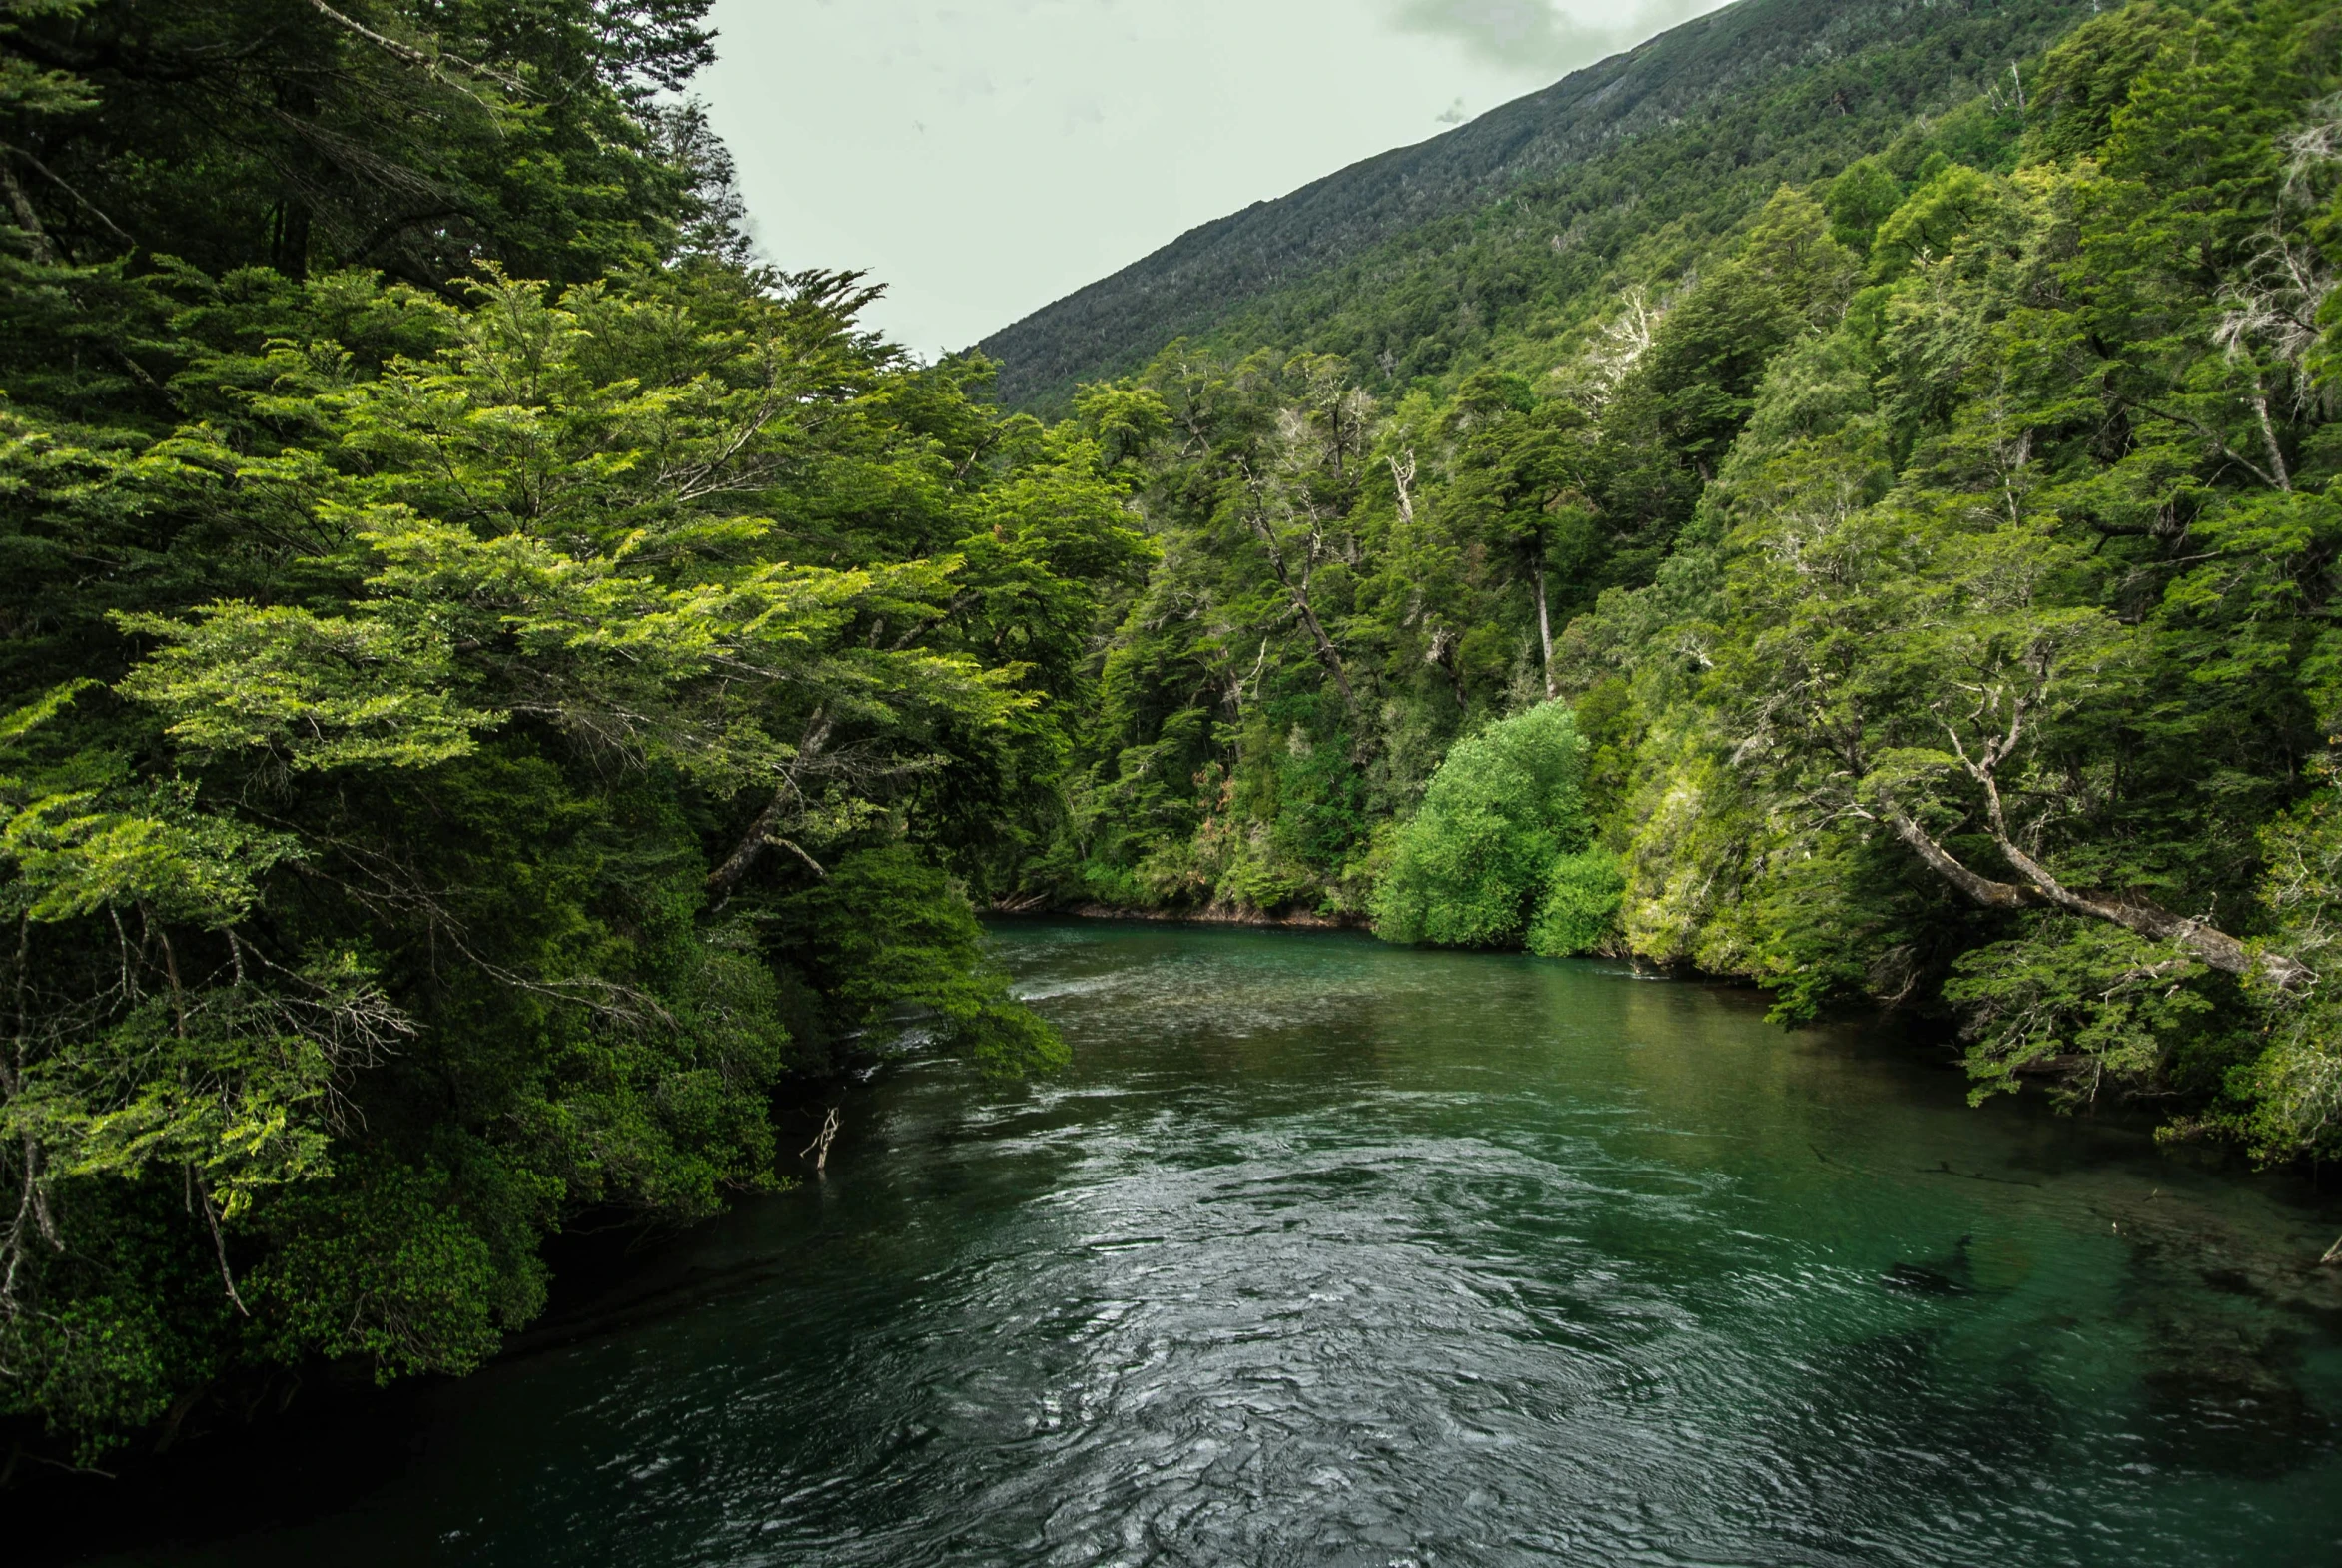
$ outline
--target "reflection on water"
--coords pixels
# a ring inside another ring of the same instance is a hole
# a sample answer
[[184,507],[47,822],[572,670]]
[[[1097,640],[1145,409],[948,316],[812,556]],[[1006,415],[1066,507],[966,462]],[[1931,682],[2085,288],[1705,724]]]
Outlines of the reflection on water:
[[1343,936],[1021,923],[998,933],[1024,993],[1067,1030],[1078,1065],[1049,1085],[988,1087],[944,1061],[900,1068],[852,1098],[827,1181],[748,1206],[653,1266],[672,1286],[654,1310],[437,1393],[425,1448],[354,1511],[163,1561],[756,1564],[2208,1564],[2342,1562],[2333,1420],[2342,1412],[2342,1286],[2314,1263],[2337,1224],[2285,1185],[2214,1175],[2137,1134],[2005,1105],[1968,1112],[1957,1075],[1858,1036],[1773,1032],[1747,997],[1566,962],[1395,951]]

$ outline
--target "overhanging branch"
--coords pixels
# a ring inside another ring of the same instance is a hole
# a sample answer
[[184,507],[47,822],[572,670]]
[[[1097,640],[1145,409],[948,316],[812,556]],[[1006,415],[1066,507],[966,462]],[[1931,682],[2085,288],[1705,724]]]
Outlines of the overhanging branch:
[[2262,977],[2284,991],[2307,987],[2315,982],[2314,971],[2286,955],[2249,949],[2242,941],[2200,920],[2178,914],[2137,892],[2112,895],[2077,892],[2066,887],[1998,830],[1993,833],[1995,845],[2025,880],[2020,883],[1994,881],[1967,868],[1895,803],[1883,798],[1881,817],[1930,867],[1980,906],[1997,909],[2044,907],[2111,923],[2152,940],[2171,942],[2211,969],[2245,978]]

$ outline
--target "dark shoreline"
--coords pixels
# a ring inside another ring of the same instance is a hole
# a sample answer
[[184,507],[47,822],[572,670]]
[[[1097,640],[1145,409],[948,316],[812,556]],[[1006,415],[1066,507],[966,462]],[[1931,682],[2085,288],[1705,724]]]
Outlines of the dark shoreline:
[[1127,907],[1097,902],[1067,903],[1044,900],[1022,901],[1002,900],[984,909],[985,916],[1003,918],[1118,920],[1186,925],[1231,926],[1272,929],[1370,931],[1372,921],[1363,915],[1324,916],[1308,911],[1266,912],[1246,906],[1215,901],[1199,908],[1173,909]]

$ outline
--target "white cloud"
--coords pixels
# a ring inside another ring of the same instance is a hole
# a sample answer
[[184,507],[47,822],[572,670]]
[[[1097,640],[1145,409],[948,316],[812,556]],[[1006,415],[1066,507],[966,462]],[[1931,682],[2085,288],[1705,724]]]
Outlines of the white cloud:
[[1575,5],[1549,0],[1389,0],[1391,19],[1404,31],[1446,38],[1462,45],[1471,55],[1493,65],[1563,74],[1619,51],[1716,6],[1719,0],[1644,0],[1628,5]]

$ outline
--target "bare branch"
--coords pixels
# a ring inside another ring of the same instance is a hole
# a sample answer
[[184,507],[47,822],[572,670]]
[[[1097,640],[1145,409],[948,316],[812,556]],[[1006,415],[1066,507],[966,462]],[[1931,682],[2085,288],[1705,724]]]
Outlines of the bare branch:
[[248,1318],[252,1315],[240,1295],[226,1254],[224,1237],[210,1193],[201,1176],[191,1163],[189,1174],[214,1242],[217,1261],[226,1292],[240,1314]]
[[2016,909],[2034,902],[2022,887],[1992,880],[1975,873],[1950,854],[1890,797],[1881,796],[1881,815],[1891,829],[1935,871],[1980,906],[1999,909]]
[[35,261],[45,265],[54,262],[54,252],[48,236],[22,187],[4,161],[0,161],[0,192],[4,192],[19,227],[25,235],[28,247]]
[[2170,941],[2210,968],[2241,977],[2261,976],[2285,991],[2315,984],[2315,975],[2307,966],[2285,955],[2264,951],[2256,954],[2239,940],[2202,921],[2177,914],[2141,894],[2099,895],[2070,891],[2010,839],[2001,823],[1993,823],[1994,845],[2025,880],[2023,884],[1999,882],[1982,876],[1958,861],[1890,798],[1882,794],[1882,819],[1935,871],[1982,907],[2007,910],[2046,906],[2120,926],[2153,941]]
[[2290,490],[2289,483],[2240,454],[2228,445],[2223,437],[2199,420],[2127,396],[2119,392],[2109,392],[2114,399],[2125,406],[2194,431],[2210,443],[2218,454],[2244,468],[2272,488]]
[[2277,488],[2291,493],[2290,477],[2277,438],[2268,408],[2268,398],[2256,376],[2254,393],[2248,400],[2255,411]]
[[[1245,520],[1264,544],[1272,571],[1313,642],[1319,658],[1337,684],[1354,723],[1361,719],[1358,702],[1346,669],[1330,637],[1315,614],[1308,597],[1308,574],[1296,584],[1290,573],[1273,525],[1263,508],[1256,506],[1245,509]],[[1312,573],[1323,541],[1313,520],[1307,570]],[[1265,488],[1245,470],[1256,496]]]
[[[12,145],[0,144],[0,152],[22,159],[32,169],[72,198],[76,203],[125,244],[136,245],[134,239],[74,186],[59,176],[30,152]],[[0,182],[5,184],[11,203],[21,222],[30,218],[30,210],[12,176],[0,168]],[[37,219],[31,226],[37,232]],[[46,235],[40,237],[46,245]]]
[[1388,461],[1396,486],[1398,506],[1402,520],[1411,527],[1415,521],[1415,513],[1409,485],[1418,471],[1414,452],[1409,448],[1402,465],[1396,456],[1389,457]]
[[1466,684],[1455,654],[1461,639],[1450,627],[1433,627],[1430,644],[1426,654],[1426,662],[1441,669],[1449,678],[1460,712],[1468,713],[1470,706]]
[[731,854],[707,877],[706,889],[719,903],[728,898],[755,865],[767,844],[776,841],[795,853],[825,879],[828,873],[799,846],[774,836],[793,802],[803,799],[796,774],[819,756],[835,726],[826,709],[817,711],[793,759],[795,766],[784,771],[781,785]]
[[443,50],[434,54],[419,50],[369,28],[320,0],[308,0],[314,9],[330,20],[404,62],[435,73],[441,61],[449,62],[469,72],[493,81],[515,93],[525,93],[525,86],[516,78]]

